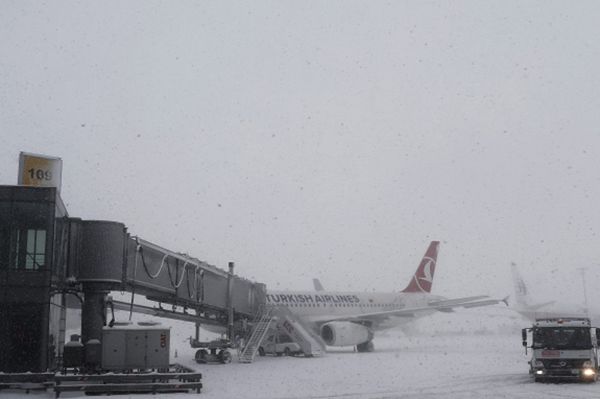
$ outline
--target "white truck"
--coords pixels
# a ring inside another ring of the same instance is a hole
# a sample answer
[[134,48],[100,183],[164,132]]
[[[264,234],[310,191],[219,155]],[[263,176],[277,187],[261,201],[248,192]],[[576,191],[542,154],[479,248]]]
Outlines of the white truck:
[[[570,379],[584,381],[597,381],[599,368],[598,357],[598,347],[600,343],[600,329],[591,327],[591,321],[587,318],[556,318],[536,319],[532,327],[522,330],[522,344],[525,348],[527,355],[527,348],[532,348],[532,356],[529,362],[530,368],[529,372],[536,382],[561,379]],[[528,343],[528,335],[532,339],[530,347]]]

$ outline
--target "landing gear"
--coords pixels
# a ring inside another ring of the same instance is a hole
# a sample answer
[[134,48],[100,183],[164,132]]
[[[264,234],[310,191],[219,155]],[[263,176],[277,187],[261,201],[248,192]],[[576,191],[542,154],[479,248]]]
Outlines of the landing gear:
[[368,341],[364,343],[362,343],[357,345],[356,348],[358,352],[373,352],[374,350],[374,346],[372,341]]

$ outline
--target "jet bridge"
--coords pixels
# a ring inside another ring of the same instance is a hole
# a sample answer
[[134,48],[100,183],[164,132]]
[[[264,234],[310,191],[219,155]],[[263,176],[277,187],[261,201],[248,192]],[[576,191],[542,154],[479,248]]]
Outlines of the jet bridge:
[[[64,341],[65,310],[68,296],[78,297],[82,308],[82,339],[84,343],[102,339],[102,328],[107,324],[106,309],[107,305],[123,309],[140,310],[162,317],[167,317],[199,323],[221,326],[233,337],[242,320],[250,319],[265,304],[266,292],[265,285],[233,275],[233,265],[226,271],[184,254],[169,250],[130,234],[121,222],[85,220],[69,217],[62,201],[54,187],[0,186],[0,319],[9,321],[0,325],[0,372],[43,371],[60,366]],[[129,304],[109,301],[107,294],[112,291],[127,291],[133,298]],[[133,296],[144,296],[150,303],[146,305],[134,304]]]

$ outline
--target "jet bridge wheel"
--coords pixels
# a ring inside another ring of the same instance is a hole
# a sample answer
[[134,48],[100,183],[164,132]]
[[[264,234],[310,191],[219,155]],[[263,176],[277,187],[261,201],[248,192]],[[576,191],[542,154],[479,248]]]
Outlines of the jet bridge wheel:
[[231,363],[232,359],[232,356],[230,352],[226,350],[222,350],[218,355],[220,360],[223,364],[226,364]]
[[363,343],[356,346],[358,352],[373,352],[374,350],[374,346],[372,341],[368,341],[368,342]]
[[195,357],[195,359],[197,363],[202,364],[207,363],[207,359],[208,351],[204,349],[200,349],[196,352]]

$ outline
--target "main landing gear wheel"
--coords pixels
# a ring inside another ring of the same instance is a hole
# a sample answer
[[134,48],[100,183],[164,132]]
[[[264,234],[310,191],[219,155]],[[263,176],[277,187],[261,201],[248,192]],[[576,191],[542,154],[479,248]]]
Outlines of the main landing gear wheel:
[[374,346],[371,340],[367,342],[363,343],[357,345],[356,347],[358,352],[373,352],[374,350]]

